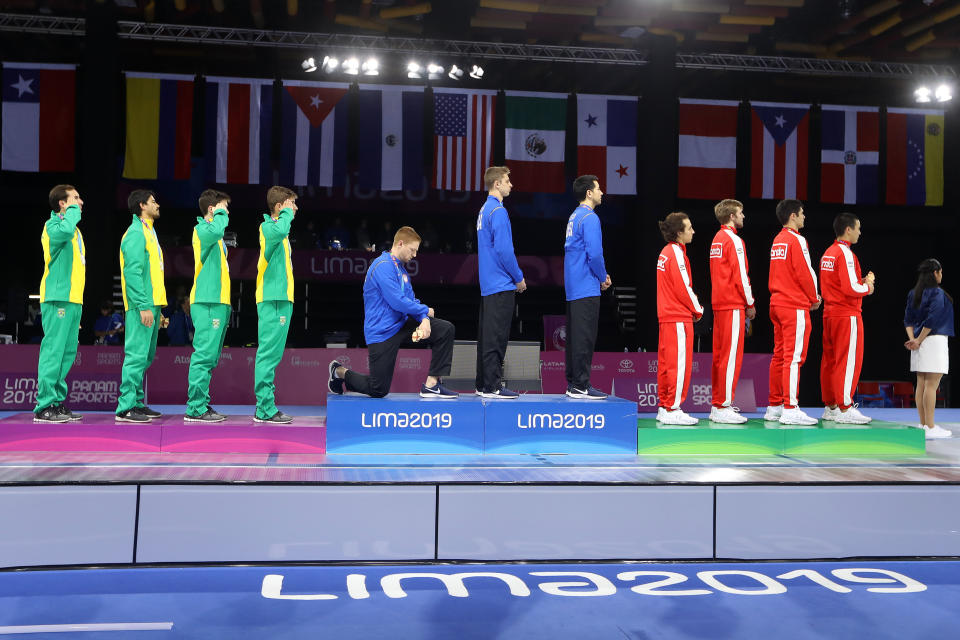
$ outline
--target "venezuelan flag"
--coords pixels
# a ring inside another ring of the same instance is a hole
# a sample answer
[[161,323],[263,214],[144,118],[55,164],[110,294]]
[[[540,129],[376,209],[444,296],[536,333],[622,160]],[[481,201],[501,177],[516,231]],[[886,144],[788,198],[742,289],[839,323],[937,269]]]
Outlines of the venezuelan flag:
[[944,145],[944,110],[889,108],[887,112],[887,155],[886,198],[887,204],[942,206],[944,190],[943,165]]
[[189,179],[190,167],[194,80],[193,76],[169,74],[151,74],[126,72],[126,139],[123,177],[133,179]]

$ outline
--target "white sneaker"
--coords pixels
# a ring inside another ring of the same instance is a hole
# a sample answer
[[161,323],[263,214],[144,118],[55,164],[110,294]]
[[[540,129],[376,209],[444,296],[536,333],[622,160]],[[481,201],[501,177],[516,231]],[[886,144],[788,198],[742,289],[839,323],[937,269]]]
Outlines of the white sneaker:
[[664,407],[660,406],[662,407],[658,407],[656,419],[657,421],[662,422],[664,417],[666,416],[667,412]]
[[952,432],[938,425],[934,425],[933,427],[925,428],[925,439],[937,439],[952,438]]
[[678,409],[677,411],[680,415],[681,420],[683,421],[681,424],[692,426],[699,424],[699,419],[693,417]]
[[823,413],[820,420],[829,421],[836,421],[838,417],[841,412],[839,407],[829,408],[831,407],[824,407]]
[[853,405],[845,411],[840,411],[838,416],[834,420],[840,424],[869,424],[872,420],[872,418],[864,415],[858,410],[857,405]]
[[777,406],[768,406],[763,419],[766,421],[776,421],[780,418],[783,413],[783,405]]
[[810,426],[818,424],[818,420],[808,415],[797,407],[790,409],[784,409],[779,419],[780,424],[793,425],[803,425]]
[[658,422],[665,425],[693,426],[699,423],[698,419],[689,416],[679,409],[671,411],[664,409],[662,416],[658,416]]
[[734,407],[711,407],[709,421],[724,424],[741,424],[745,423],[749,420],[740,414],[738,409]]

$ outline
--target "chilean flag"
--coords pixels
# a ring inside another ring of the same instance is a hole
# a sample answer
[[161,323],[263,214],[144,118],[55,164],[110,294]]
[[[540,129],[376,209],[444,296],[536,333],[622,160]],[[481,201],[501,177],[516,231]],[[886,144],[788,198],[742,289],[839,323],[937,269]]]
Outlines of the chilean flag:
[[37,172],[44,171],[73,171],[75,164],[75,65],[63,65],[4,62],[2,76],[2,158],[0,168],[9,171]]
[[346,181],[347,124],[348,120],[347,103],[343,100],[349,89],[348,83],[337,83],[284,80],[281,95],[281,140],[280,183],[301,186],[309,185],[329,187],[343,185]]
[[206,154],[208,180],[219,183],[242,184],[272,183],[272,140],[273,80],[263,79],[206,77]]
[[359,87],[358,113],[362,125],[358,132],[359,168],[358,183],[361,188],[385,190],[418,190],[424,188],[424,88],[416,86],[361,85]]
[[753,102],[751,106],[751,185],[750,194],[752,198],[773,199],[806,199],[808,162],[809,104]]
[[822,105],[821,200],[827,202],[850,204],[877,204],[879,199],[879,108],[873,107]]
[[602,190],[611,194],[636,194],[637,126],[637,98],[632,96],[616,96],[579,94],[577,98],[578,124],[578,175],[592,174],[598,176]]

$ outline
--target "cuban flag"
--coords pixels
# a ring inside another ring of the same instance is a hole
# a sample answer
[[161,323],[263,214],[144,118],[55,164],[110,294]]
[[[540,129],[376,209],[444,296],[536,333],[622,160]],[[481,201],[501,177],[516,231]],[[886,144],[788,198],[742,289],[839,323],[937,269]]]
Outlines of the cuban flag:
[[875,107],[822,105],[821,200],[827,202],[850,204],[876,204],[879,199],[879,109]]
[[205,149],[208,181],[233,184],[272,184],[272,140],[273,80],[242,78],[206,77],[206,127],[207,135]]
[[[330,187],[343,185],[346,181],[347,129],[348,115],[347,104],[344,99],[349,89],[349,83],[338,83],[283,80],[281,96],[281,136],[280,183],[301,186],[309,185]],[[361,129],[369,124],[362,123]]]
[[636,195],[637,128],[637,112],[638,98],[631,96],[619,96],[581,94],[577,95],[578,143],[578,175],[594,174],[600,178],[602,191],[612,194]]
[[4,62],[2,76],[2,158],[0,166],[3,170],[28,172],[55,171],[69,172],[75,169],[75,65],[63,65]]
[[751,183],[750,194],[752,198],[773,199],[807,199],[809,116],[809,104],[753,102],[751,106]]
[[424,87],[409,86],[361,85],[359,87],[358,104],[359,119],[362,124],[358,131],[359,163],[358,183],[362,188],[385,190],[418,190],[424,188]]

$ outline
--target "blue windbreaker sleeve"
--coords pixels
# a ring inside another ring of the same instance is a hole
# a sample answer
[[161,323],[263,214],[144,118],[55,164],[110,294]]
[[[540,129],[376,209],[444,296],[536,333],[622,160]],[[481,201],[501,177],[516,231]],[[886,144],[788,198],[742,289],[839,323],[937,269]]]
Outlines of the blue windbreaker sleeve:
[[582,220],[587,261],[590,271],[601,283],[605,282],[607,275],[603,256],[602,235],[600,222],[598,217],[595,214],[587,216]]
[[496,211],[491,214],[491,222],[493,227],[494,249],[501,265],[513,279],[514,283],[520,283],[523,279],[523,274],[519,267],[514,251],[511,226],[506,211],[501,212]]
[[372,274],[376,282],[386,304],[398,312],[414,317],[420,322],[428,316],[429,308],[414,298],[404,296],[401,291],[399,279],[389,269],[381,268],[375,270]]

